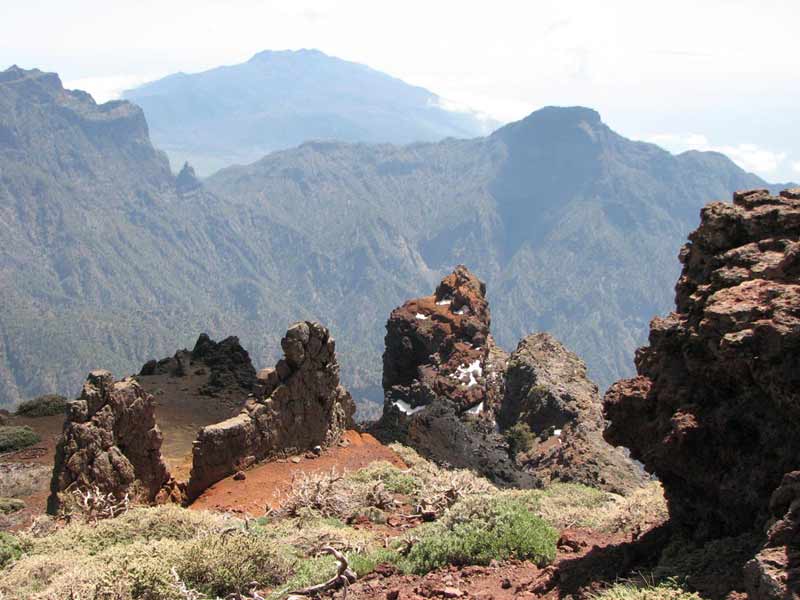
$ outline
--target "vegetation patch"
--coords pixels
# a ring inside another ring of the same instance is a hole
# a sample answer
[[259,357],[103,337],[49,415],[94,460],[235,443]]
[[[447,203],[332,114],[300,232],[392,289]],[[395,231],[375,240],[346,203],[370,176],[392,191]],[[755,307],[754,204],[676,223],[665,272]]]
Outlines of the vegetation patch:
[[509,452],[512,458],[521,453],[525,453],[531,450],[536,443],[537,439],[531,430],[528,424],[524,422],[518,422],[503,433],[509,447]]
[[28,426],[0,426],[0,453],[15,451],[20,450],[38,443],[42,438]]
[[446,565],[484,565],[494,560],[503,560],[511,558],[528,559],[541,566],[550,563],[555,557],[558,532],[530,510],[528,503],[518,495],[501,493],[491,497],[474,497],[465,499],[455,505],[437,522],[419,527],[408,541],[412,545],[399,564],[403,569],[414,573],[423,574]]
[[25,504],[22,500],[11,498],[0,497],[0,514],[5,515],[10,514],[16,512],[25,508]]
[[11,534],[0,531],[0,568],[4,567],[9,563],[17,559],[22,555],[24,547],[22,542],[17,538]]
[[2,463],[0,467],[0,497],[13,498],[23,498],[47,488],[48,483],[52,474],[52,467],[40,465],[21,463]]
[[592,596],[592,600],[701,600],[700,596],[694,593],[688,592],[682,588],[673,581],[669,581],[658,584],[649,584],[639,585],[632,583],[620,583],[598,594]]
[[62,415],[66,412],[67,400],[64,396],[54,394],[48,394],[37,397],[37,398],[20,403],[15,413],[20,416],[33,417],[41,417],[58,415]]

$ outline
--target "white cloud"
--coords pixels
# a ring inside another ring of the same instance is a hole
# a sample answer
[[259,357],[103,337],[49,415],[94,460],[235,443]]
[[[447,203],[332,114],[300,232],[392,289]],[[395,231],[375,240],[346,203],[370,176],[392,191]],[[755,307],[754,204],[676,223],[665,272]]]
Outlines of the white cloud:
[[792,164],[792,168],[794,172],[800,174],[800,161],[797,161]]
[[[645,140],[663,147],[671,152],[678,153],[689,150],[712,151],[724,154],[745,170],[767,177],[772,175],[782,167],[787,158],[787,153],[774,151],[752,143],[742,143],[734,145],[714,145],[705,135],[697,133],[660,133],[644,136]],[[794,169],[800,166],[800,162],[792,164]]]
[[108,76],[90,77],[68,80],[64,82],[64,87],[68,89],[79,89],[90,93],[97,102],[100,103],[120,98],[122,92],[152,80],[157,79],[164,74],[153,76],[129,75],[116,75]]

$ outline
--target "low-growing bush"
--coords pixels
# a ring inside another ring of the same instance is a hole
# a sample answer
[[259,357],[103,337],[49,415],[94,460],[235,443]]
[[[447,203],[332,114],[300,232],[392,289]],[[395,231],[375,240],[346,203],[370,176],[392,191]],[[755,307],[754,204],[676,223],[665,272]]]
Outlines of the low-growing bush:
[[48,394],[20,403],[16,411],[17,415],[29,417],[43,417],[48,416],[61,415],[65,413],[67,403],[67,399],[63,396],[55,394]]
[[421,488],[422,482],[408,470],[402,470],[389,463],[384,461],[373,463],[373,464],[350,475],[351,480],[364,483],[381,481],[388,492],[409,495],[413,494]]
[[42,438],[28,426],[0,426],[0,453],[15,451],[20,450],[38,443]]
[[701,600],[701,596],[686,591],[672,581],[656,584],[637,585],[632,583],[620,583],[602,592],[592,596],[593,600]]
[[412,545],[399,565],[405,570],[422,574],[446,565],[486,565],[492,560],[503,560],[511,558],[528,559],[542,566],[552,561],[555,557],[558,532],[530,510],[525,501],[517,495],[500,493],[490,497],[473,497],[467,498],[454,505],[439,521],[419,527],[407,541]]
[[52,475],[52,467],[27,463],[0,463],[0,497],[15,498],[22,498],[47,489]]
[[0,531],[0,568],[2,568],[12,561],[17,559],[23,554],[23,543],[17,538],[11,534]]
[[512,458],[517,456],[518,454],[528,452],[533,447],[536,442],[536,437],[531,430],[528,424],[524,422],[518,422],[504,432],[504,436],[509,447],[509,452]]
[[10,514],[16,512],[25,508],[25,502],[19,499],[0,497],[0,514]]

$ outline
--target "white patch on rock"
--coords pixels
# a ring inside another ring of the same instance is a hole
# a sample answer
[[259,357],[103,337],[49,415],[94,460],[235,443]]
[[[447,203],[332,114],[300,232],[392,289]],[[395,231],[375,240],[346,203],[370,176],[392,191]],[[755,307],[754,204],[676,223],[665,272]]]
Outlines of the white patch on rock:
[[416,313],[415,318],[418,320],[427,320],[431,318],[421,313]]
[[466,413],[472,415],[478,415],[484,412],[484,402],[480,402],[480,403],[473,407],[467,410]]
[[[457,369],[456,373],[453,377],[468,385],[466,387],[471,387],[477,384],[477,378],[482,376],[483,372],[479,359],[477,359],[468,365],[460,365]],[[464,380],[468,377],[467,381]]]
[[436,305],[442,306],[449,305],[452,303],[452,299],[448,298],[446,298],[436,302]]
[[424,409],[426,406],[420,406],[412,408],[410,404],[402,400],[397,400],[392,404],[396,407],[403,413],[407,415],[412,415]]
[[557,437],[560,437],[562,432],[562,430],[560,429],[555,429],[553,435]]
[[454,314],[459,315],[464,315],[466,311],[465,312],[465,307],[462,307],[461,309],[454,311]]

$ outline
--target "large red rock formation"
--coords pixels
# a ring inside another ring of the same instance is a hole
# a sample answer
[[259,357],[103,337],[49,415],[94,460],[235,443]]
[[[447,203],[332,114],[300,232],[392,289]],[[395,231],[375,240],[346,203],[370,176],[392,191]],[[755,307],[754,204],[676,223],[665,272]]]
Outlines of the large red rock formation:
[[306,321],[292,324],[281,342],[285,357],[273,367],[258,372],[254,395],[246,403],[240,414],[230,419],[201,429],[193,449],[193,462],[188,489],[188,499],[195,498],[211,484],[241,469],[278,453],[309,449],[317,445],[327,446],[337,442],[346,428],[351,426],[355,407],[350,395],[339,382],[339,367],[336,359],[334,339],[326,328],[315,322]]
[[[637,378],[617,382],[605,396],[605,413],[610,422],[605,437],[614,444],[624,445],[663,481],[673,523],[701,539],[738,534],[761,527],[770,514],[770,499],[786,474],[800,469],[800,317],[800,190],[785,191],[778,198],[763,190],[735,193],[733,205],[716,202],[703,208],[700,225],[679,255],[684,269],[676,287],[676,312],[651,322],[650,345],[636,352]],[[781,591],[755,594],[759,599],[792,597],[785,580]],[[791,554],[796,569],[797,537]],[[782,539],[769,548],[785,545]]]
[[461,265],[441,281],[433,295],[410,300],[392,312],[388,321],[385,342],[383,384],[385,395],[384,413],[375,433],[386,440],[396,439],[410,445],[431,459],[457,467],[476,469],[499,484],[532,487],[536,481],[520,470],[509,457],[502,438],[495,432],[494,417],[502,399],[504,386],[503,372],[508,355],[496,346],[490,334],[490,317],[485,285],[465,267]]
[[446,398],[460,412],[472,409],[476,413],[497,407],[500,398],[493,395],[491,386],[486,385],[490,373],[485,373],[490,352],[496,347],[490,333],[491,320],[484,283],[479,280],[463,265],[459,265],[453,272],[442,280],[433,295],[410,300],[392,312],[386,327],[383,379],[389,409],[394,407],[407,414],[439,397]]
[[161,454],[162,435],[155,421],[155,404],[152,396],[144,392],[137,382],[130,378],[115,382],[110,372],[100,370],[89,374],[79,399],[70,403],[62,437],[57,447],[48,510],[51,514],[57,511],[61,502],[60,493],[76,488],[87,489],[97,485],[103,493],[111,493],[120,498],[127,494],[134,495],[134,499],[150,502],[181,498],[178,486],[171,478]]

